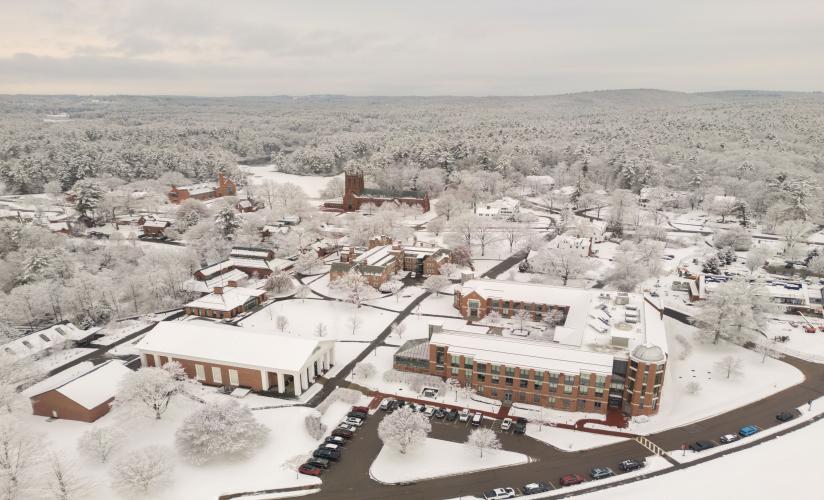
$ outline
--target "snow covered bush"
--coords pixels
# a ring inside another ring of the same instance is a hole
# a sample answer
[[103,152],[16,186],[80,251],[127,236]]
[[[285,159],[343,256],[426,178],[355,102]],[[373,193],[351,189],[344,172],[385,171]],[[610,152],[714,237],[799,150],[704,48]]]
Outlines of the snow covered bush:
[[466,444],[479,450],[480,456],[483,459],[483,453],[485,449],[496,450],[501,448],[501,443],[495,432],[491,429],[487,428],[477,428],[472,430],[467,440]]
[[294,283],[290,274],[283,271],[276,271],[266,280],[265,287],[268,290],[278,294],[289,292],[294,289]]
[[684,360],[688,358],[692,352],[692,345],[686,337],[681,334],[676,334],[675,339],[680,347],[680,351],[678,357],[679,360]]
[[113,426],[111,427],[94,427],[84,432],[78,440],[78,450],[81,454],[100,462],[105,463],[109,457],[123,441],[125,437],[125,433],[119,429]]
[[160,446],[147,446],[124,455],[114,463],[110,471],[112,479],[112,487],[125,496],[137,498],[148,498],[147,494],[153,492],[170,483],[173,477],[174,463],[170,449]]
[[696,381],[691,381],[686,384],[685,388],[687,393],[691,395],[695,395],[699,393],[701,391],[702,387],[700,383]]
[[353,371],[356,377],[362,379],[368,379],[374,376],[377,372],[377,370],[373,364],[369,362],[363,361],[356,364]]
[[93,493],[96,487],[95,483],[87,477],[83,475],[82,470],[76,463],[70,462],[56,455],[52,455],[48,464],[48,473],[45,478],[46,482],[45,489],[48,493],[49,497],[55,500],[79,500],[84,499]]
[[325,434],[328,427],[321,421],[322,415],[319,411],[315,410],[306,416],[304,421],[306,429],[309,434],[313,439],[318,440],[322,438]]
[[720,249],[723,248],[730,247],[737,251],[749,251],[752,245],[752,236],[742,226],[734,226],[728,230],[715,234],[713,242],[715,247]]
[[431,423],[426,415],[406,406],[384,417],[378,427],[378,435],[384,444],[397,450],[403,454],[410,450],[422,445],[431,431]]
[[32,494],[39,481],[39,476],[36,470],[42,460],[43,444],[41,438],[26,429],[14,418],[10,416],[2,416],[0,420],[0,497],[4,500],[11,500],[33,498]]
[[124,377],[120,385],[116,399],[116,404],[136,411],[149,410],[156,419],[160,419],[162,415],[167,409],[173,397],[185,391],[186,377],[179,363],[173,362],[165,364],[162,368],[152,367],[144,367]]
[[202,464],[216,458],[249,456],[267,440],[270,429],[256,420],[250,409],[234,400],[228,400],[206,404],[185,418],[175,435],[176,446],[180,454],[191,463]]
[[439,296],[443,288],[447,287],[451,283],[448,278],[442,275],[432,275],[425,280],[423,284],[423,288],[437,296]]
[[353,389],[338,387],[323,401],[317,406],[317,410],[323,413],[337,400],[349,405],[354,405],[358,403],[363,395],[361,392]]

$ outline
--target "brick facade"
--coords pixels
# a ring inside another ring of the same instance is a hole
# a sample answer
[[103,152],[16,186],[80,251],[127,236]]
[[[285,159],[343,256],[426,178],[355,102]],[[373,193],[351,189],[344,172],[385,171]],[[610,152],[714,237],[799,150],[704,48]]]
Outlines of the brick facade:
[[31,397],[30,400],[34,415],[87,422],[93,422],[109,412],[114,397],[99,405],[91,409],[87,409],[54,389],[47,392]]
[[217,183],[212,190],[192,194],[186,186],[178,187],[172,185],[168,196],[170,202],[174,204],[179,204],[190,198],[203,201],[226,196],[233,196],[237,194],[237,187],[235,182],[219,172]]
[[[216,386],[226,386],[230,385],[230,375],[229,370],[236,370],[238,377],[238,382],[237,386],[248,387],[257,392],[263,391],[261,375],[259,370],[231,366],[202,361],[195,361],[174,357],[174,361],[180,363],[188,377],[197,380],[205,385]],[[275,373],[268,373],[268,377],[271,391],[277,390],[277,377]],[[197,370],[196,365],[203,365],[205,378],[197,379]],[[155,366],[155,360],[153,355],[146,355],[146,366]],[[167,357],[159,354],[160,362],[160,366],[162,366],[171,360]],[[220,382],[216,381],[213,372],[213,368],[220,371]],[[291,377],[286,376],[286,383],[287,387],[292,387],[292,382]]]
[[488,299],[473,291],[464,295],[457,289],[453,298],[453,306],[460,311],[463,318],[467,320],[480,320],[493,310],[502,316],[508,318],[521,311],[528,311],[533,321],[542,321],[550,314],[566,315],[568,308],[546,304],[526,303],[504,299]]

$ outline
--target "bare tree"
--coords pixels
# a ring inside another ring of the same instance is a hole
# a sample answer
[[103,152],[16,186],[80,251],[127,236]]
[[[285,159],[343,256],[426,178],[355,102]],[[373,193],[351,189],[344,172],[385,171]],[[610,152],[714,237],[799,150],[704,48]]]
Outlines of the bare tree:
[[569,279],[574,279],[583,275],[587,268],[586,260],[582,257],[579,250],[574,248],[544,248],[539,253],[531,262],[531,268],[538,272],[545,273],[560,278],[565,286],[568,284]]
[[700,383],[696,381],[691,381],[686,384],[685,388],[687,393],[691,395],[695,395],[699,393],[701,391],[702,387]]
[[93,458],[101,463],[105,463],[109,457],[121,444],[125,438],[125,433],[116,427],[101,427],[97,426],[85,431],[78,440],[78,451],[83,455]]
[[356,309],[360,308],[363,301],[374,295],[374,290],[363,276],[354,270],[351,270],[340,278],[330,284],[330,287],[343,294],[344,300],[353,304]]
[[147,498],[147,494],[157,490],[171,482],[173,477],[174,465],[171,450],[160,446],[147,446],[124,455],[114,463],[110,471],[112,478],[112,487],[127,496],[139,498]]
[[347,325],[351,331],[353,337],[362,324],[362,319],[354,312],[347,320]]
[[398,323],[396,322],[391,325],[391,333],[396,336],[400,339],[402,339],[404,334],[406,330],[406,325],[403,323]]
[[126,376],[121,383],[117,394],[116,403],[125,407],[149,409],[156,419],[161,419],[162,414],[167,410],[171,401],[175,396],[184,392],[186,380],[185,373],[178,362],[170,362],[161,368],[153,367],[144,367]]
[[425,280],[423,284],[424,289],[439,296],[442,289],[447,286],[451,283],[448,278],[442,275],[432,275]]
[[716,369],[724,374],[727,379],[734,378],[743,374],[742,366],[743,364],[740,358],[730,355],[724,357],[715,364]]
[[42,442],[39,437],[23,427],[13,418],[6,416],[0,419],[0,498],[7,500],[30,498],[28,491],[34,486],[34,469],[42,458]]
[[281,332],[284,332],[287,327],[289,323],[287,316],[279,315],[276,318],[276,325],[277,329]]
[[305,416],[304,423],[307,431],[312,439],[319,440],[326,434],[327,426],[322,421],[322,415],[319,410],[314,410]]
[[54,454],[49,458],[48,470],[48,474],[46,478],[46,489],[44,493],[54,500],[80,500],[92,495],[96,487],[95,483],[87,477],[82,474],[81,469],[76,463],[71,462]]
[[487,428],[477,428],[472,430],[467,440],[466,444],[477,449],[478,449],[481,458],[483,458],[484,450],[496,450],[501,448],[501,443],[495,432],[491,429]]
[[363,361],[356,364],[353,371],[355,376],[361,379],[368,379],[376,375],[377,370],[373,364],[369,362]]

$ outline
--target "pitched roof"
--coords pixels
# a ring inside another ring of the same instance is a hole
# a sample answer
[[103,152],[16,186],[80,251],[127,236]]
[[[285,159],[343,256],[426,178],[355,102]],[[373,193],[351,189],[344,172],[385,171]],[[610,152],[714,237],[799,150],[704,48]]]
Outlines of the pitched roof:
[[102,364],[90,367],[86,366],[81,372],[72,372],[73,378],[56,376],[46,380],[24,391],[25,396],[32,397],[54,390],[77,403],[87,409],[92,409],[104,403],[115,396],[119,385],[124,376],[132,372],[121,361],[111,360]]
[[421,199],[425,198],[426,193],[421,191],[403,190],[391,190],[371,188],[364,188],[360,195],[355,195],[359,198],[383,198],[387,199],[402,198],[410,198]]
[[237,287],[224,287],[222,293],[212,293],[185,304],[186,307],[207,309],[221,311],[230,311],[244,304],[251,299],[265,295],[265,290]]

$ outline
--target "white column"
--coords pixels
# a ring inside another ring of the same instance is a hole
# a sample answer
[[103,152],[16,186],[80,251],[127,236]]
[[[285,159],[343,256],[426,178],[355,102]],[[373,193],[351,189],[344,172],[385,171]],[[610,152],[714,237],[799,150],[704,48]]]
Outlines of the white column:
[[142,367],[146,367],[147,365],[147,355],[144,353],[140,353],[141,365]]
[[160,356],[157,354],[153,354],[154,362],[154,366],[157,367],[161,367]]
[[334,344],[329,347],[328,356],[329,354],[329,365],[332,366],[335,364],[335,349]]
[[293,379],[294,391],[295,396],[299,396],[302,394],[303,384],[303,378],[301,374],[302,370],[301,372],[297,372],[293,375]]
[[306,368],[302,368],[299,373],[299,377],[302,390],[307,390],[309,386],[308,376],[308,372]]
[[322,369],[325,371],[329,369],[328,356],[328,352],[324,351],[321,356],[322,365]]
[[307,383],[307,385],[313,383],[315,379],[314,370],[311,364],[310,365],[306,367]]
[[262,390],[266,392],[269,388],[269,379],[268,374],[266,371],[262,370],[260,372],[261,376]]
[[277,375],[278,393],[282,395],[285,391],[285,378],[283,373],[278,371]]

